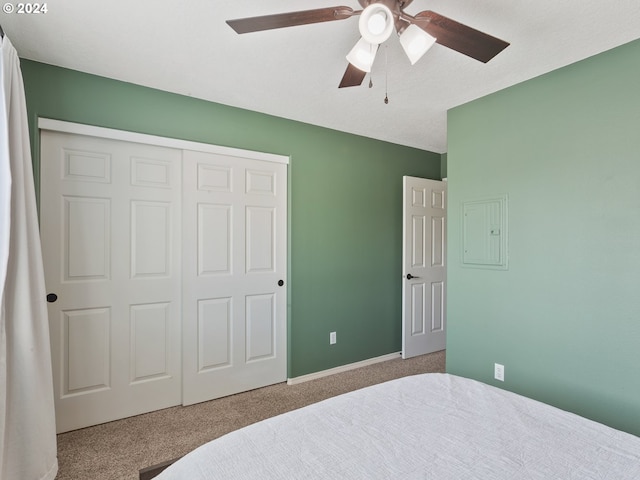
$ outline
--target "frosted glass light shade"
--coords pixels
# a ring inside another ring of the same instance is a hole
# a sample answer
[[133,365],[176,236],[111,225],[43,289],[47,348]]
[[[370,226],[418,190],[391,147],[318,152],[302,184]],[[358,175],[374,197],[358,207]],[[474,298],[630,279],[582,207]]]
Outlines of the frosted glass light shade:
[[404,50],[412,65],[416,63],[431,47],[436,42],[436,38],[430,35],[415,24],[411,24],[400,36],[400,42]]
[[378,45],[369,43],[362,37],[356,44],[346,57],[347,61],[360,70],[366,72],[370,72],[373,64],[378,47]]
[[394,21],[392,12],[386,5],[375,3],[366,7],[362,12],[359,19],[359,30],[363,38],[368,42],[372,44],[380,44],[387,40],[390,36],[394,27]]

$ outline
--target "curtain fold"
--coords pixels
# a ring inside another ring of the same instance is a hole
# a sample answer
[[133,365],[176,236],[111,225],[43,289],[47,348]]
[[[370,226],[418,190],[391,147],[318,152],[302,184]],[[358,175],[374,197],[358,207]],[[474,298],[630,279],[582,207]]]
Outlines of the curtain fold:
[[57,467],[54,403],[49,336],[42,256],[38,225],[23,80],[16,50],[6,36],[0,40],[0,301],[0,478],[4,480],[48,480],[56,477]]

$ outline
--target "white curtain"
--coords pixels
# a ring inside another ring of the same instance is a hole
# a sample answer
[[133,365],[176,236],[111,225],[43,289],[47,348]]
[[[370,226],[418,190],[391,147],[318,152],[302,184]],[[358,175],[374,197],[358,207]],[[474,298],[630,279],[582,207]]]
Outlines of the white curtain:
[[0,40],[0,250],[0,480],[27,480],[54,479],[58,468],[57,461],[53,391],[49,337],[42,257],[39,235],[23,82],[16,50],[6,36]]

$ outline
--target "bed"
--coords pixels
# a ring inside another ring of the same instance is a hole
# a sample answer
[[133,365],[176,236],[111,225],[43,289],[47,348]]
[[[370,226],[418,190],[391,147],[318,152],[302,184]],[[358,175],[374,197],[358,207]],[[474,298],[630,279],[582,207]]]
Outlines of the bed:
[[278,480],[287,479],[438,479],[510,480],[541,479],[595,479],[640,480],[640,438],[524,397],[475,381],[447,374],[424,374],[402,378],[332,398],[249,426],[209,442],[177,461],[158,476],[157,480],[242,479]]

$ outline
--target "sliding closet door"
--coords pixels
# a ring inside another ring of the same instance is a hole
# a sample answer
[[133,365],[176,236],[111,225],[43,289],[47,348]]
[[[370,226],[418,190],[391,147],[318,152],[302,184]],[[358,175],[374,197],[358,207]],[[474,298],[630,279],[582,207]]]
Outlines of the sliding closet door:
[[277,156],[41,119],[41,233],[48,298],[57,429],[63,432],[184,403],[188,404],[286,381],[287,157]]
[[181,218],[180,199],[181,187],[180,150],[84,136],[41,131],[41,231],[49,305],[49,315],[52,346],[57,429],[62,432],[179,404],[181,400],[180,326],[181,306]]
[[183,164],[184,195],[183,200],[183,323],[183,401],[185,405],[285,381],[286,376],[286,248],[287,168],[285,164],[216,154],[184,151]]

